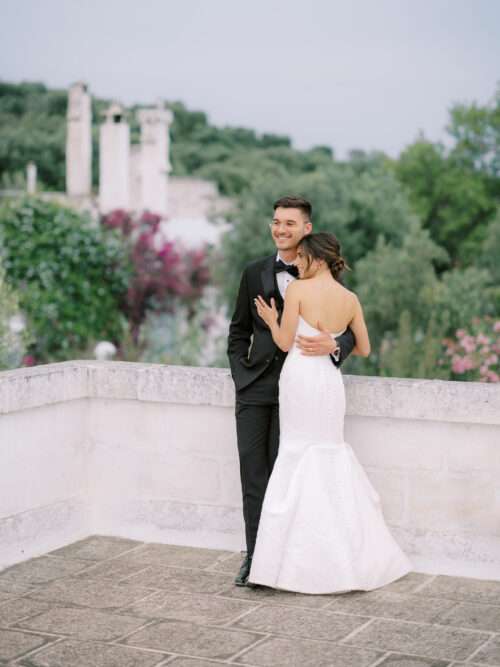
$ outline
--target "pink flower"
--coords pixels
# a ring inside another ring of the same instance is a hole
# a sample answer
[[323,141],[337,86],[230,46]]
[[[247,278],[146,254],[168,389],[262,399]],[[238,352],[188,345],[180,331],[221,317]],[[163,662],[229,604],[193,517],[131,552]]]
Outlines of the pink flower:
[[500,331],[500,320],[499,320],[494,323],[493,330],[495,333],[499,333]]
[[472,336],[466,335],[468,336],[464,336],[461,340],[460,343],[463,349],[468,353],[474,352],[476,349],[476,342]]
[[463,361],[463,366],[465,371],[474,369],[475,368],[475,364],[473,360],[469,357],[465,357],[462,361]]
[[488,371],[487,376],[488,379],[492,382],[498,382],[500,381],[500,377],[496,372],[492,371]]
[[466,368],[465,359],[459,357],[455,357],[453,360],[452,365],[452,369],[454,373],[460,374],[464,373],[467,369]]
[[477,344],[487,345],[491,342],[489,338],[483,334],[481,332],[477,337]]
[[460,329],[456,331],[456,335],[459,339],[464,337],[466,335],[466,331],[464,329]]

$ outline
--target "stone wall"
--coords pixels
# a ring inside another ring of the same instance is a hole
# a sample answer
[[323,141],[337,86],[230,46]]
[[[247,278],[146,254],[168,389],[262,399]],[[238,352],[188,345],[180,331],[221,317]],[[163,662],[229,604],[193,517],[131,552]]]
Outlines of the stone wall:
[[[110,362],[76,361],[0,373],[0,567],[37,555],[92,533],[111,534],[145,540],[234,549],[244,549],[232,382],[228,370]],[[381,496],[386,521],[418,571],[500,579],[500,387],[488,384],[344,376],[347,394],[346,437]]]

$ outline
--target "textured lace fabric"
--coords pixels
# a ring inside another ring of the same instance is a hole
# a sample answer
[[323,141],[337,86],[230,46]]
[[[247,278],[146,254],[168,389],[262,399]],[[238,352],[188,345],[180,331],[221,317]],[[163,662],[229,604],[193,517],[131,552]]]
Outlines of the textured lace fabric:
[[[380,498],[350,446],[344,439],[345,393],[342,374],[328,356],[307,357],[294,345],[289,352],[282,370],[279,383],[280,421],[280,440],[279,451],[264,499],[249,581],[275,588],[305,593],[331,593],[352,590],[369,590],[383,586],[411,571],[411,563],[391,534],[384,520]],[[314,336],[318,331],[299,316],[298,333]]]

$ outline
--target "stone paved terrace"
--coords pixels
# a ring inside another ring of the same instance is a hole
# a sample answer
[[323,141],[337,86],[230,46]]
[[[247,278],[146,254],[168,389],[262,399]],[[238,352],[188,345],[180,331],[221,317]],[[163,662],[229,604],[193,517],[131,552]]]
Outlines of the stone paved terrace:
[[232,584],[242,556],[238,552],[141,542],[117,537],[93,536],[0,571],[0,665],[35,667],[209,667],[215,665],[343,667],[446,667],[462,665],[500,666],[500,581],[493,581],[413,572],[380,590],[329,595],[303,595],[263,588],[237,588]]

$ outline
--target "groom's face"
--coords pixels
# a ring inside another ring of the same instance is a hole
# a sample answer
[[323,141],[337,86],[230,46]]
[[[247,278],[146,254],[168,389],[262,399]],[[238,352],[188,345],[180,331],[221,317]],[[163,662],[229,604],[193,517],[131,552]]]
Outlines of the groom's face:
[[299,208],[289,208],[279,207],[275,209],[271,226],[271,231],[274,242],[278,250],[295,250],[303,237],[312,232],[312,225],[305,214]]

